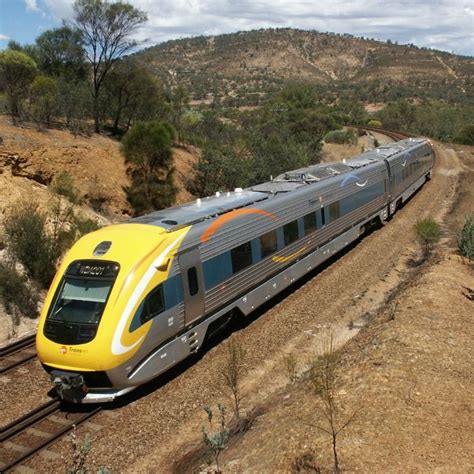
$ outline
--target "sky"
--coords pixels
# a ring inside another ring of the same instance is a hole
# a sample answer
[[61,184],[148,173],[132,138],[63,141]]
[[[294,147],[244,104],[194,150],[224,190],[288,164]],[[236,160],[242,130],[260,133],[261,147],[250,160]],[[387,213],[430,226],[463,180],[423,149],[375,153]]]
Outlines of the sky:
[[[382,40],[390,39],[402,44],[409,43],[474,57],[474,0],[273,0],[127,0],[131,4],[148,14],[148,22],[134,35],[142,47],[150,46],[172,39],[203,35],[211,35],[271,27],[276,28],[290,27],[325,32],[347,33]],[[72,19],[74,0],[0,0],[0,49],[5,48],[11,38],[23,44],[33,43],[36,37],[46,30],[60,26],[63,20]]]

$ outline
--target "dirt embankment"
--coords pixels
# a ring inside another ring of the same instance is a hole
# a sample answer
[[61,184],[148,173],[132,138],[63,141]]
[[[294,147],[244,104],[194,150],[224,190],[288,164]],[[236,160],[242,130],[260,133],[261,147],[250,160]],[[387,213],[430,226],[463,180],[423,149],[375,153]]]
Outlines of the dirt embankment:
[[[6,116],[0,116],[0,136],[2,140],[0,144],[0,211],[4,211],[21,197],[32,198],[46,203],[50,198],[47,188],[54,178],[63,173],[68,173],[73,179],[80,196],[87,202],[92,197],[105,199],[105,207],[113,220],[125,218],[131,214],[131,209],[127,201],[124,189],[130,184],[124,159],[120,152],[118,142],[105,136],[94,135],[90,137],[74,136],[67,131],[55,130],[39,131],[33,128],[21,128],[12,126]],[[181,203],[189,200],[192,196],[185,190],[185,182],[192,173],[192,167],[198,156],[198,151],[192,147],[188,149],[174,149],[176,173],[175,182],[178,188],[177,202]]]

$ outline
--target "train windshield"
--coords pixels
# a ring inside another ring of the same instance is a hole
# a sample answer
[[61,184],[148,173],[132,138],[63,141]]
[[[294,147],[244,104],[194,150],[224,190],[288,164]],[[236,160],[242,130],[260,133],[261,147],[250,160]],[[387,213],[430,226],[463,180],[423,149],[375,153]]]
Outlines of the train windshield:
[[73,323],[93,323],[97,324],[104,310],[107,299],[113,283],[112,281],[105,281],[71,278],[66,278],[59,294],[56,299],[53,309],[48,315],[48,319],[53,321]]

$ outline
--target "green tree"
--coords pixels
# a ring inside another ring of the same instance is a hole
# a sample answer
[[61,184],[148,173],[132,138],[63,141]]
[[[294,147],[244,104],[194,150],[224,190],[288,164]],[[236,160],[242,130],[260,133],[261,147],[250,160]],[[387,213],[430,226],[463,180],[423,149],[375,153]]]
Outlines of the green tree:
[[127,132],[122,141],[122,151],[127,162],[132,165],[130,172],[133,184],[127,189],[127,196],[137,214],[166,207],[174,203],[176,191],[173,181],[174,168],[173,164],[172,145],[174,138],[174,130],[168,123],[156,121],[149,122],[138,122]]
[[184,85],[180,84],[172,92],[171,98],[172,110],[172,122],[174,126],[177,131],[177,136],[178,142],[181,142],[182,136],[182,125],[183,127],[182,118],[184,113],[189,104],[190,96],[188,91]]
[[103,83],[112,66],[123,56],[131,51],[138,44],[129,38],[147,19],[146,14],[130,5],[122,2],[110,3],[106,0],[77,0],[74,4],[74,24],[81,35],[82,43],[85,49],[87,61],[92,65],[92,83],[94,126],[97,134],[100,130],[100,118],[99,101]]
[[7,102],[8,110],[12,118],[14,125],[21,114],[22,101],[28,96],[30,86],[34,79],[37,73],[37,67],[35,62],[26,54],[18,51],[10,50],[0,51],[0,90],[5,91]]
[[33,114],[35,119],[38,124],[45,124],[47,128],[50,128],[52,119],[58,111],[59,89],[57,81],[51,77],[41,75],[36,77],[31,86],[31,94]]
[[111,118],[113,122],[113,134],[119,134],[120,129],[127,132],[130,126],[134,121],[141,120],[151,120],[157,118],[161,106],[163,102],[163,93],[161,85],[158,81],[147,69],[132,58],[127,58],[120,61],[113,67],[104,83],[108,114]]
[[59,28],[48,30],[41,34],[36,40],[36,54],[39,68],[48,75],[59,77],[64,75],[69,81],[85,79],[87,72],[85,60],[85,56],[80,32],[66,25]]

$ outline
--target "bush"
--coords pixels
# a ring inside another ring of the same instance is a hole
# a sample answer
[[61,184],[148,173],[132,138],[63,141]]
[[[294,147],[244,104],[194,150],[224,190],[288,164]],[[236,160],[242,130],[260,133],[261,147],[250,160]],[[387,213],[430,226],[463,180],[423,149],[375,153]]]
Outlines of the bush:
[[378,120],[372,119],[368,121],[367,125],[371,127],[381,128],[383,123]]
[[73,177],[69,173],[65,172],[62,172],[54,178],[50,186],[51,190],[56,193],[65,196],[71,202],[77,205],[80,201],[80,197],[79,192],[75,186]]
[[454,139],[455,142],[458,143],[466,145],[474,145],[474,124],[469,124],[464,126],[456,136]]
[[52,205],[51,216],[39,210],[36,204],[25,202],[20,202],[15,205],[5,219],[4,224],[7,249],[8,254],[23,265],[28,276],[35,280],[44,288],[48,287],[56,273],[56,262],[65,249],[69,247],[76,238],[86,231],[94,230],[89,222],[76,218],[70,207],[63,207],[60,201]]
[[458,237],[458,246],[460,251],[462,255],[469,259],[470,261],[474,261],[474,215],[466,216],[465,219],[464,225]]
[[429,256],[431,252],[434,245],[439,241],[441,234],[440,226],[433,218],[429,217],[421,220],[418,220],[414,227],[417,238],[423,247],[423,252],[425,258]]
[[27,284],[26,278],[17,272],[13,263],[9,262],[0,262],[0,296],[6,311],[13,316],[15,322],[18,322],[20,313],[30,318],[35,318],[38,314],[38,303],[39,299],[38,292]]
[[351,129],[347,130],[337,130],[329,132],[324,136],[324,140],[326,143],[347,144],[357,144],[357,133]]

